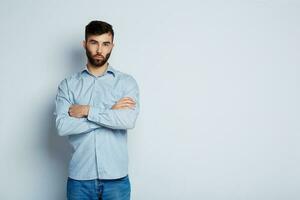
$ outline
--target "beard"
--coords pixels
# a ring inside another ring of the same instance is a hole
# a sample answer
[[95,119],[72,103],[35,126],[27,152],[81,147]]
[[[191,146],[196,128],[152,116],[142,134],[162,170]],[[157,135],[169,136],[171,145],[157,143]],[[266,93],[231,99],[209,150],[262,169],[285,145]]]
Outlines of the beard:
[[[108,60],[111,54],[111,52],[110,52],[104,56],[100,54],[91,55],[93,54],[87,49],[86,50],[86,55],[88,59],[89,63],[97,67],[100,67],[104,65]],[[100,56],[102,58],[95,58],[96,56]]]

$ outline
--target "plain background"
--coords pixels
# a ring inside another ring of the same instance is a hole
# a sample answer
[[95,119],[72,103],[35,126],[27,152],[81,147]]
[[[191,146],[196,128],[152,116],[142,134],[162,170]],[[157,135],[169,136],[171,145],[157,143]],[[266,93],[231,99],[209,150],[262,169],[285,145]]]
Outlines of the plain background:
[[1,43],[0,52],[0,87],[1,91],[0,104],[1,115],[0,124],[0,200],[65,200],[67,169],[71,150],[66,138],[57,136],[53,119],[54,100],[59,82],[67,76],[78,71],[86,64],[85,53],[81,45],[84,35],[84,27],[90,21],[95,19],[107,21],[113,25],[116,33],[114,50],[110,62],[115,68],[133,75],[139,83],[141,96],[141,112],[134,130],[129,131],[130,172],[133,200],[271,200],[300,200],[300,145],[299,66],[300,2],[291,0],[205,1],[194,0],[176,1],[166,0],[138,1],[31,1],[1,0],[0,5]]

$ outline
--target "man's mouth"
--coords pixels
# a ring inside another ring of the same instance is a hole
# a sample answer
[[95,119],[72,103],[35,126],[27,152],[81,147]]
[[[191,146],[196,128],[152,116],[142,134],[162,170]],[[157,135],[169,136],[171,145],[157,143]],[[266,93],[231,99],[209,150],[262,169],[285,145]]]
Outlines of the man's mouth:
[[104,59],[104,57],[99,55],[93,56],[97,59]]

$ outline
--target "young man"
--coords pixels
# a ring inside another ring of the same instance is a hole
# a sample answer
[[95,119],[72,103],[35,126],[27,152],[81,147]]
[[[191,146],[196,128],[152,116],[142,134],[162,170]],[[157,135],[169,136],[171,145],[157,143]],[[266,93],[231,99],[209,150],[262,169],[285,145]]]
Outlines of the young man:
[[58,92],[56,98],[56,127],[60,136],[68,136],[69,141],[74,150],[72,156],[69,166],[69,175],[67,183],[67,198],[71,200],[99,199],[106,200],[130,200],[130,183],[128,175],[127,133],[127,129],[135,127],[135,122],[139,112],[139,93],[138,86],[134,78],[113,68],[108,62],[111,53],[114,45],[113,40],[114,36],[114,32],[111,25],[105,22],[99,21],[92,21],[86,26],[83,47],[85,48],[88,61],[83,70],[63,80],[58,87]]

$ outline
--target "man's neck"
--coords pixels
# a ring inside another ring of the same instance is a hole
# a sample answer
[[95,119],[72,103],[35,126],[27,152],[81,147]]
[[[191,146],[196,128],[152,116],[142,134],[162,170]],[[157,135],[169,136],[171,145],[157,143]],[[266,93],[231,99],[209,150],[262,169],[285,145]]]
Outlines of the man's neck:
[[89,63],[88,62],[87,67],[90,73],[97,77],[103,75],[107,69],[108,67],[108,63],[106,62],[105,64],[99,67],[93,65]]

